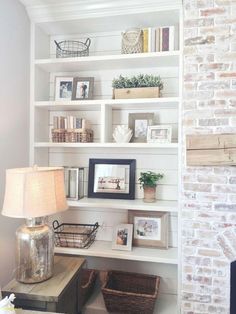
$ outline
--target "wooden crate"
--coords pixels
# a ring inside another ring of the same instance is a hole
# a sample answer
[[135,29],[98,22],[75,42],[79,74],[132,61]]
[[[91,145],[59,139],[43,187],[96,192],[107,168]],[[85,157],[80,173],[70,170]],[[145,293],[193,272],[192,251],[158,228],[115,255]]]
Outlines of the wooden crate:
[[160,97],[160,94],[159,87],[145,87],[143,88],[128,88],[114,89],[113,94],[114,92],[114,98],[117,99],[126,99],[145,98],[156,98]]

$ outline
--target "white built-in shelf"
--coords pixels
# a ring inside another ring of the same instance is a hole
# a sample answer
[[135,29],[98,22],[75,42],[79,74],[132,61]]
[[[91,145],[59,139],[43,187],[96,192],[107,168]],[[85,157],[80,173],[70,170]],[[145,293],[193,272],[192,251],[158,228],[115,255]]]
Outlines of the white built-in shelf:
[[151,203],[145,203],[142,199],[128,200],[122,200],[118,199],[114,200],[113,199],[109,199],[89,198],[85,197],[77,201],[68,201],[68,203],[69,207],[74,208],[74,207],[78,208],[82,208],[105,209],[117,209],[136,210],[157,211],[174,212],[178,212],[178,202],[176,201],[164,201],[162,200]]
[[103,100],[84,100],[80,101],[37,101],[34,103],[36,108],[48,110],[58,111],[63,110],[61,111],[68,110],[66,111],[72,110],[76,110],[76,111],[80,110],[84,111],[84,110],[88,111],[92,111],[101,110],[101,105],[103,104]]
[[108,241],[101,241],[97,240],[92,244],[90,248],[86,249],[73,248],[63,247],[55,247],[55,253],[64,254],[68,254],[84,256],[89,256],[106,258],[110,258],[128,260],[161,263],[178,265],[178,257],[177,248],[169,248],[168,250],[162,249],[153,248],[149,248],[133,247],[132,251],[126,251],[112,250],[112,242]]
[[[155,306],[154,314],[176,314],[177,312],[177,296],[172,294],[159,294]],[[96,313],[103,314],[109,314],[106,309],[103,297],[101,290],[97,288],[91,297],[86,304],[82,312],[82,314],[92,314]]]
[[46,72],[65,72],[88,71],[103,70],[126,69],[130,68],[155,67],[161,67],[178,66],[180,53],[179,51],[166,51],[162,52],[152,52],[148,53],[128,54],[115,55],[95,56],[82,57],[66,58],[42,59],[35,59],[35,66]]
[[101,105],[105,105],[114,109],[147,109],[157,109],[164,108],[168,109],[172,108],[176,108],[179,102],[179,97],[161,97],[159,98],[150,98],[128,99],[114,99],[92,100],[70,101],[35,101],[35,107],[44,109],[57,111],[62,110],[84,110],[88,111],[93,110],[101,110]]
[[169,294],[160,294],[158,297],[155,308],[154,313],[155,314],[173,314],[178,313],[177,306],[177,295]]
[[35,148],[130,148],[155,149],[165,149],[163,148],[170,149],[177,149],[178,147],[178,143],[126,143],[93,143],[95,142],[89,143],[64,143],[44,142],[35,142],[34,145]]
[[92,33],[97,32],[118,31],[120,33],[125,29],[150,26],[151,27],[170,25],[177,25],[179,22],[179,6],[180,0],[156,1],[152,2],[151,9],[150,8],[150,3],[132,0],[132,4],[128,1],[123,2],[111,0],[106,5],[105,1],[103,5],[97,5],[96,1],[92,1],[79,3],[76,1],[67,1],[66,5],[58,5],[59,2],[54,0],[47,1],[37,0],[20,0],[25,3],[29,3],[28,12],[32,15],[35,22],[46,34],[53,35],[63,34],[64,35],[68,35],[80,33]]

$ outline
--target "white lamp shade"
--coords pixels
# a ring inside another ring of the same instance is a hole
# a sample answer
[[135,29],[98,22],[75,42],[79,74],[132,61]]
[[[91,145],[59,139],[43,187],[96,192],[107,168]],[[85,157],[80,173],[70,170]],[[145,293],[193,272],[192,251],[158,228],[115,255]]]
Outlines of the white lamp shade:
[[49,215],[66,210],[68,207],[66,200],[64,182],[64,173],[63,168],[47,167],[34,167],[32,168],[26,168],[10,169],[6,170],[6,182],[5,195],[2,214],[6,216],[18,218],[29,218],[40,217]]

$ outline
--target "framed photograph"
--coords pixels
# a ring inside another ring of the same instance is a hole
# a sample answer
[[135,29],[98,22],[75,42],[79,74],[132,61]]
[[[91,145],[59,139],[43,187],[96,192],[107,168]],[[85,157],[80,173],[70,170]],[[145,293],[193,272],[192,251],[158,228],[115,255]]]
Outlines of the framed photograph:
[[149,247],[168,248],[168,213],[164,212],[146,211],[138,211],[128,210],[128,222],[134,225],[133,234],[133,245],[136,246]]
[[131,139],[131,142],[146,142],[147,140],[147,132],[148,126],[152,125],[153,123],[154,117],[154,113],[130,113],[129,116],[129,128],[133,130],[133,135]]
[[150,143],[171,143],[172,135],[172,127],[167,125],[156,125],[154,126],[148,126],[147,137],[147,142]]
[[75,77],[73,81],[73,87],[72,100],[88,100],[93,98],[94,79],[93,77]]
[[84,197],[84,168],[72,167],[64,167],[65,188],[66,192],[66,198],[69,200],[76,200],[80,199]]
[[89,159],[89,169],[88,192],[88,197],[100,198],[123,199],[134,199],[135,195],[135,180],[136,160],[132,159]]
[[55,101],[66,101],[71,100],[72,96],[73,81],[73,77],[56,77],[55,80]]
[[113,235],[112,245],[112,249],[121,250],[131,251],[132,247],[132,241],[133,229],[133,225],[131,224],[120,224],[114,228]]

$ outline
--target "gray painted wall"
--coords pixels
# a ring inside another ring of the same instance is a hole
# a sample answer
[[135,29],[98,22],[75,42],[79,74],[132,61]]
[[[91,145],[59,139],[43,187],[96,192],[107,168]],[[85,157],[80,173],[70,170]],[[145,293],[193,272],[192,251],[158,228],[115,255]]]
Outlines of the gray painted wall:
[[[30,48],[30,23],[23,5],[17,0],[0,0],[0,96],[0,211],[3,203],[5,180],[5,170],[8,168],[28,166],[29,144],[29,78]],[[0,286],[3,286],[10,279],[14,276],[15,236],[15,231],[18,225],[22,223],[22,220],[0,216]]]

